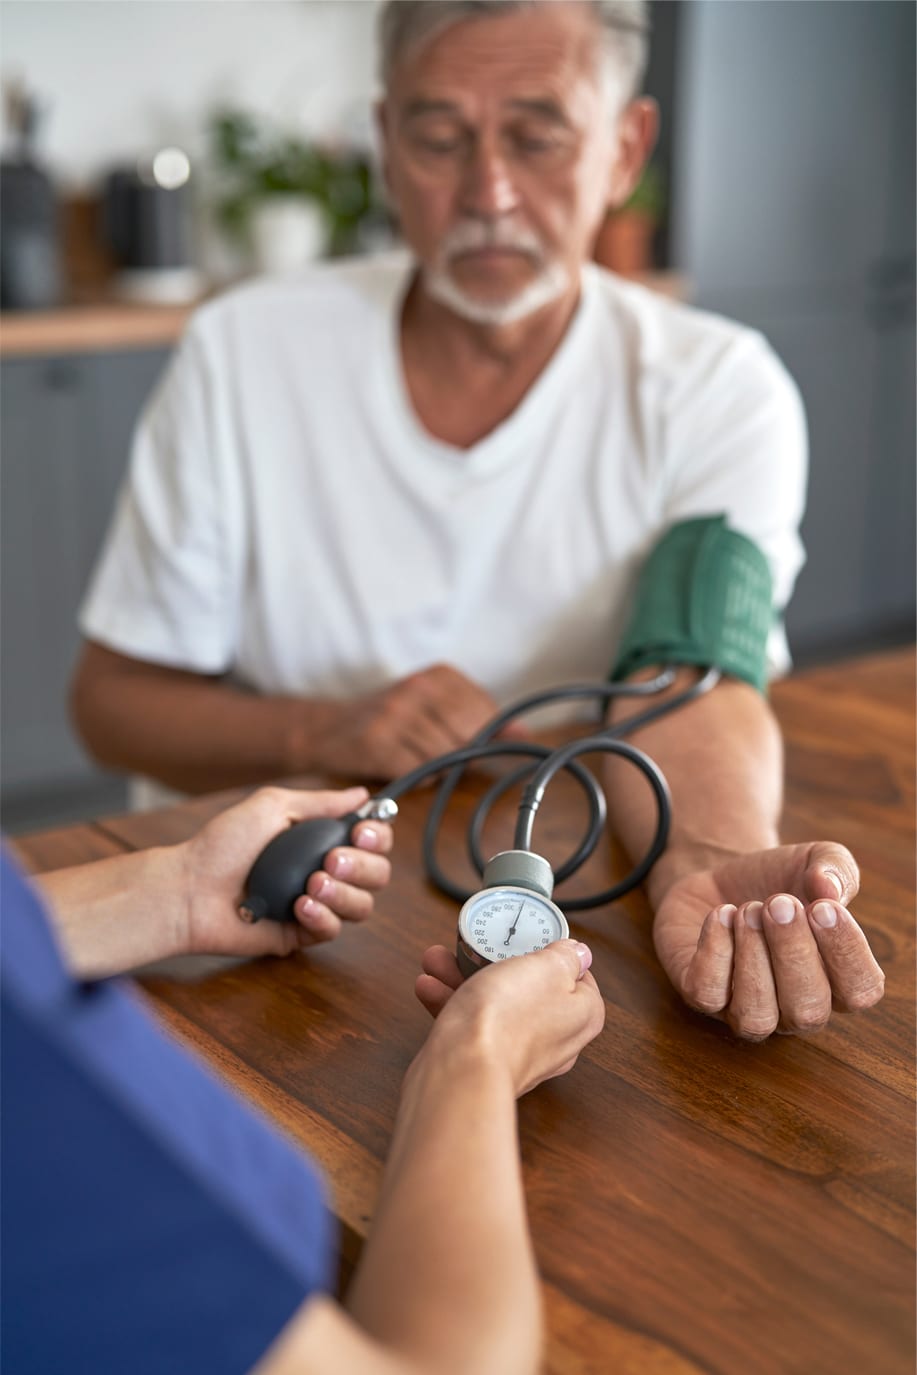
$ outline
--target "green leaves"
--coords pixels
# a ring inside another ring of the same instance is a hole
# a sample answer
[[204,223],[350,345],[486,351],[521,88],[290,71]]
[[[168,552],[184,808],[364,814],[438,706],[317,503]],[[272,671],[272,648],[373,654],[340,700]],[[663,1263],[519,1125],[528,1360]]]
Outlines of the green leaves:
[[222,184],[215,207],[218,221],[230,237],[244,243],[247,239],[252,210],[266,197],[277,194],[299,194],[318,203],[328,220],[332,253],[345,253],[354,247],[361,223],[368,217],[378,217],[381,212],[369,158],[358,150],[321,147],[285,132],[267,127],[255,116],[243,110],[225,109],[215,112],[211,119],[210,137],[213,159]]

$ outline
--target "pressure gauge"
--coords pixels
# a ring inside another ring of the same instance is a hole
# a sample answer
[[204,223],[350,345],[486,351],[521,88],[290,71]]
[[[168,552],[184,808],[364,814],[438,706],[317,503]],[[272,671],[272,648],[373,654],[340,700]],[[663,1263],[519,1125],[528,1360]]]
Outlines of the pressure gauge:
[[552,942],[569,936],[569,929],[564,915],[552,901],[533,891],[508,885],[480,890],[465,903],[459,915],[457,947],[457,958],[462,973],[467,977],[488,964],[542,949]]
[[485,868],[484,879],[487,886],[467,900],[459,913],[456,955],[461,972],[466,977],[489,964],[542,949],[552,942],[570,936],[566,918],[551,899],[553,876],[547,861],[528,851],[508,851],[494,857]]

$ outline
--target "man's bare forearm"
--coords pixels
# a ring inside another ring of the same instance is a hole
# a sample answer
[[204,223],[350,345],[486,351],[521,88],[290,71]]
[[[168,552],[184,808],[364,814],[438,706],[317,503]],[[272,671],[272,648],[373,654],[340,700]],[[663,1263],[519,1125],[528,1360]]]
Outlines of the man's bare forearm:
[[396,777],[472,738],[495,714],[498,705],[486,691],[450,664],[433,664],[368,693],[350,699],[246,694],[224,679],[156,666],[88,643],[74,681],[72,704],[75,723],[94,758],[107,767],[144,773],[181,790],[192,793],[275,780],[310,772],[350,779],[376,780]]
[[[671,788],[673,807],[672,827],[668,847],[654,868],[646,885],[654,910],[671,884],[682,875],[730,855],[776,846],[782,801],[783,752],[779,728],[765,699],[752,686],[727,679],[707,694],[626,739],[649,755],[659,765]],[[611,825],[630,855],[640,857],[650,845],[656,822],[656,809],[650,790],[633,766],[611,758],[606,771]],[[612,720],[620,722],[635,711],[631,703],[616,704]],[[687,685],[696,674],[684,670],[675,691]]]
[[72,713],[83,740],[98,762],[109,768],[145,774],[183,792],[200,793],[233,786],[243,786],[323,767],[317,753],[326,704],[289,697],[246,694],[224,680],[134,662],[95,645],[88,645],[79,667],[72,691]]

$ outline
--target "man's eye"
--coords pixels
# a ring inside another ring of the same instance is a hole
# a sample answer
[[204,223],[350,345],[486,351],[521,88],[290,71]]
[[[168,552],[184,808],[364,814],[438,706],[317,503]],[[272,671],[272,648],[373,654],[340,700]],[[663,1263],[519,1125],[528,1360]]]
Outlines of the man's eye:
[[419,145],[424,152],[436,155],[448,155],[458,151],[463,147],[463,142],[460,138],[438,139],[426,138],[419,140]]
[[464,148],[465,139],[461,131],[445,128],[440,130],[432,129],[427,130],[419,129],[412,132],[411,141],[420,152],[437,156],[445,156],[459,152]]
[[517,134],[514,139],[515,146],[519,152],[529,155],[549,154],[561,151],[564,146],[563,140],[549,135]]

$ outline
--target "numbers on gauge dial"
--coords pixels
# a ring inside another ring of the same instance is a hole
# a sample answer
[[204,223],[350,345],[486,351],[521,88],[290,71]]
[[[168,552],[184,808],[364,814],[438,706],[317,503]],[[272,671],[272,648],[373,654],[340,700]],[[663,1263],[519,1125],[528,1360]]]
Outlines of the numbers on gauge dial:
[[535,894],[505,890],[490,896],[484,893],[473,906],[467,917],[467,931],[472,945],[489,960],[496,961],[542,949],[564,934],[553,906],[542,900]]

